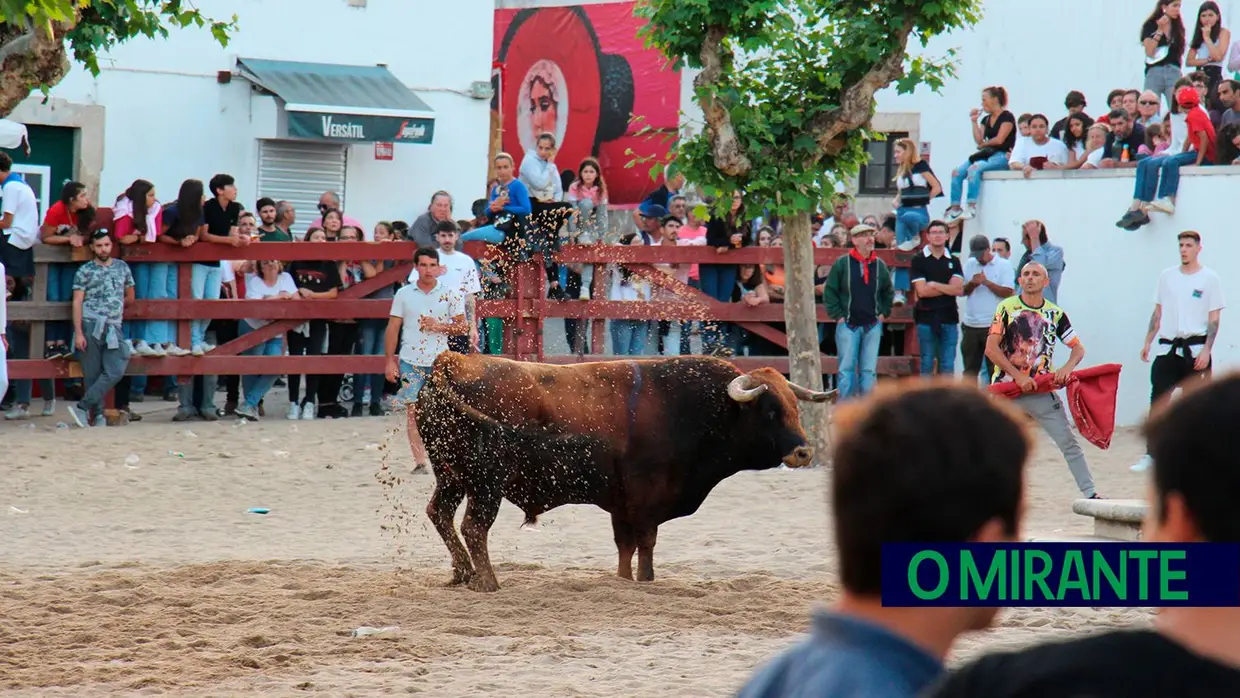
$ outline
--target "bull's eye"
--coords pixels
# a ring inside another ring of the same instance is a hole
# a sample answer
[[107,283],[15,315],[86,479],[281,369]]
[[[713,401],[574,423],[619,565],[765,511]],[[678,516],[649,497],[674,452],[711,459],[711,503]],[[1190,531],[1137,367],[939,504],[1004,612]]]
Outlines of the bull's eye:
[[767,418],[771,421],[776,421],[778,416],[777,411],[772,408],[767,411]]

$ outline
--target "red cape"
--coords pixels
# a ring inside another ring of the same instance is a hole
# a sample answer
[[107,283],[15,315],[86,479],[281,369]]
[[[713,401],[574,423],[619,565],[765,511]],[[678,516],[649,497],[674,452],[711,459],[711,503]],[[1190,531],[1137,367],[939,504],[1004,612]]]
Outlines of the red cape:
[[[1069,407],[1081,435],[1088,441],[1101,449],[1108,449],[1114,432],[1117,393],[1119,376],[1122,366],[1118,364],[1106,364],[1074,371],[1066,384]],[[989,391],[1011,399],[1024,394],[1014,381],[989,385]],[[1053,384],[1053,373],[1036,376],[1036,393],[1052,392],[1058,388]]]

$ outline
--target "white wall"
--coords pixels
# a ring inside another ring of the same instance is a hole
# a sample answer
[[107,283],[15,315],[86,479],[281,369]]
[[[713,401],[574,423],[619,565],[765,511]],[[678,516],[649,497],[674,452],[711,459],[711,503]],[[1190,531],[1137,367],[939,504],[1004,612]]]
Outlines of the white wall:
[[[1152,213],[1153,223],[1132,233],[1114,226],[1133,200],[1133,172],[1095,170],[1075,173],[1037,173],[1028,181],[1015,172],[986,176],[978,219],[972,230],[1019,240],[1019,223],[1034,218],[1045,222],[1050,240],[1065,249],[1066,267],[1057,298],[1073,323],[1087,350],[1084,366],[1118,362],[1123,365],[1117,409],[1118,424],[1135,425],[1144,418],[1150,399],[1149,364],[1142,363],[1139,356],[1152,308],[1158,273],[1179,263],[1177,234],[1185,229],[1199,231],[1203,244],[1201,262],[1221,274],[1225,293],[1233,304],[1240,298],[1240,285],[1235,280],[1236,259],[1240,259],[1240,237],[1236,236],[1234,200],[1240,189],[1240,167],[1183,168],[1175,216]],[[1214,351],[1215,371],[1234,369],[1240,362],[1240,312],[1225,309]],[[1024,251],[1017,245],[1012,258]]]
[[433,145],[397,144],[392,162],[374,161],[372,144],[353,146],[350,151],[345,205],[349,214],[370,224],[382,218],[410,220],[424,210],[432,192],[442,188],[456,193],[457,217],[467,217],[471,201],[485,192],[489,102],[465,96],[471,81],[489,81],[494,0],[457,0],[450,3],[404,0],[369,0],[365,8],[349,8],[347,0],[199,0],[196,4],[206,15],[225,18],[237,14],[240,27],[226,49],[213,42],[206,30],[173,31],[167,40],[134,40],[101,57],[102,74],[96,79],[78,65],[52,92],[52,96],[76,103],[106,106],[105,159],[99,198],[108,203],[137,177],[154,181],[161,200],[173,199],[183,178],[207,179],[220,171],[236,176],[242,202],[251,207],[256,196],[258,139],[275,136],[276,124],[271,97],[251,96],[250,83],[235,77],[230,85],[217,85],[216,71],[234,69],[236,57],[364,65],[383,63],[437,113]]
[[[1096,118],[1106,112],[1106,94],[1114,88],[1143,88],[1144,63],[1139,38],[1141,24],[1155,6],[1154,0],[1113,0],[1106,2],[1071,0],[1042,0],[1034,3],[1009,0],[985,0],[982,21],[970,29],[934,39],[925,50],[910,44],[910,53],[937,56],[957,48],[957,78],[948,82],[939,94],[922,87],[911,95],[897,95],[893,87],[876,95],[879,112],[919,112],[921,117],[921,140],[932,143],[932,165],[946,185],[950,171],[975,151],[968,119],[969,109],[980,106],[980,91],[989,85],[1001,85],[1007,89],[1013,114],[1044,112],[1052,123],[1067,114],[1062,102],[1068,90],[1082,90],[1088,101],[1087,113]],[[1219,0],[1225,26],[1240,32],[1240,0]],[[1184,0],[1182,11],[1189,40],[1201,0]],[[931,206],[932,215],[939,215],[946,206],[945,196]]]

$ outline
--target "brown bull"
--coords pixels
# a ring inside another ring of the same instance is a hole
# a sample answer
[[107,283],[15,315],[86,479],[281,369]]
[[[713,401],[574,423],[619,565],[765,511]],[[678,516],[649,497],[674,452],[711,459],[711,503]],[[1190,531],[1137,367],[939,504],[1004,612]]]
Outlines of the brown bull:
[[[418,399],[417,424],[432,460],[436,486],[426,511],[453,556],[453,584],[468,582],[472,589],[490,591],[498,588],[487,550],[487,537],[504,497],[524,511],[528,521],[563,504],[594,504],[610,513],[619,556],[618,575],[633,580],[632,555],[638,553],[638,581],[653,580],[653,552],[660,523],[694,513],[715,485],[739,471],[769,469],[783,463],[797,467],[809,464],[813,455],[799,422],[798,400],[828,401],[836,392],[814,392],[791,383],[771,368],[742,373],[724,360],[702,357],[614,361],[561,366],[517,362],[483,355],[465,356],[451,352],[440,355]],[[455,512],[467,496],[463,546],[454,526]]]

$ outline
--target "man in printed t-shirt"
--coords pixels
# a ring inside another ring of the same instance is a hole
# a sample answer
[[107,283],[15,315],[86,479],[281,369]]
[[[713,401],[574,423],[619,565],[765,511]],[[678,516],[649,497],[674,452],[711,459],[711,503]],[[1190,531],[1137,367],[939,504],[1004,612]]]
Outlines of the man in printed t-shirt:
[[[1053,372],[1055,386],[1063,386],[1086,353],[1066,313],[1055,304],[1044,298],[1043,293],[1049,282],[1047,271],[1041,264],[1030,262],[1023,267],[1019,279],[1021,293],[1002,300],[997,307],[985,352],[993,367],[991,383],[1013,382],[1020,386],[1024,394],[1014,399],[1015,404],[1038,421],[1063,454],[1079,489],[1086,498],[1098,498],[1087,461],[1069,426],[1061,401],[1055,392],[1036,392],[1035,377]],[[1071,349],[1071,356],[1057,371],[1052,368],[1052,352],[1056,339]]]

